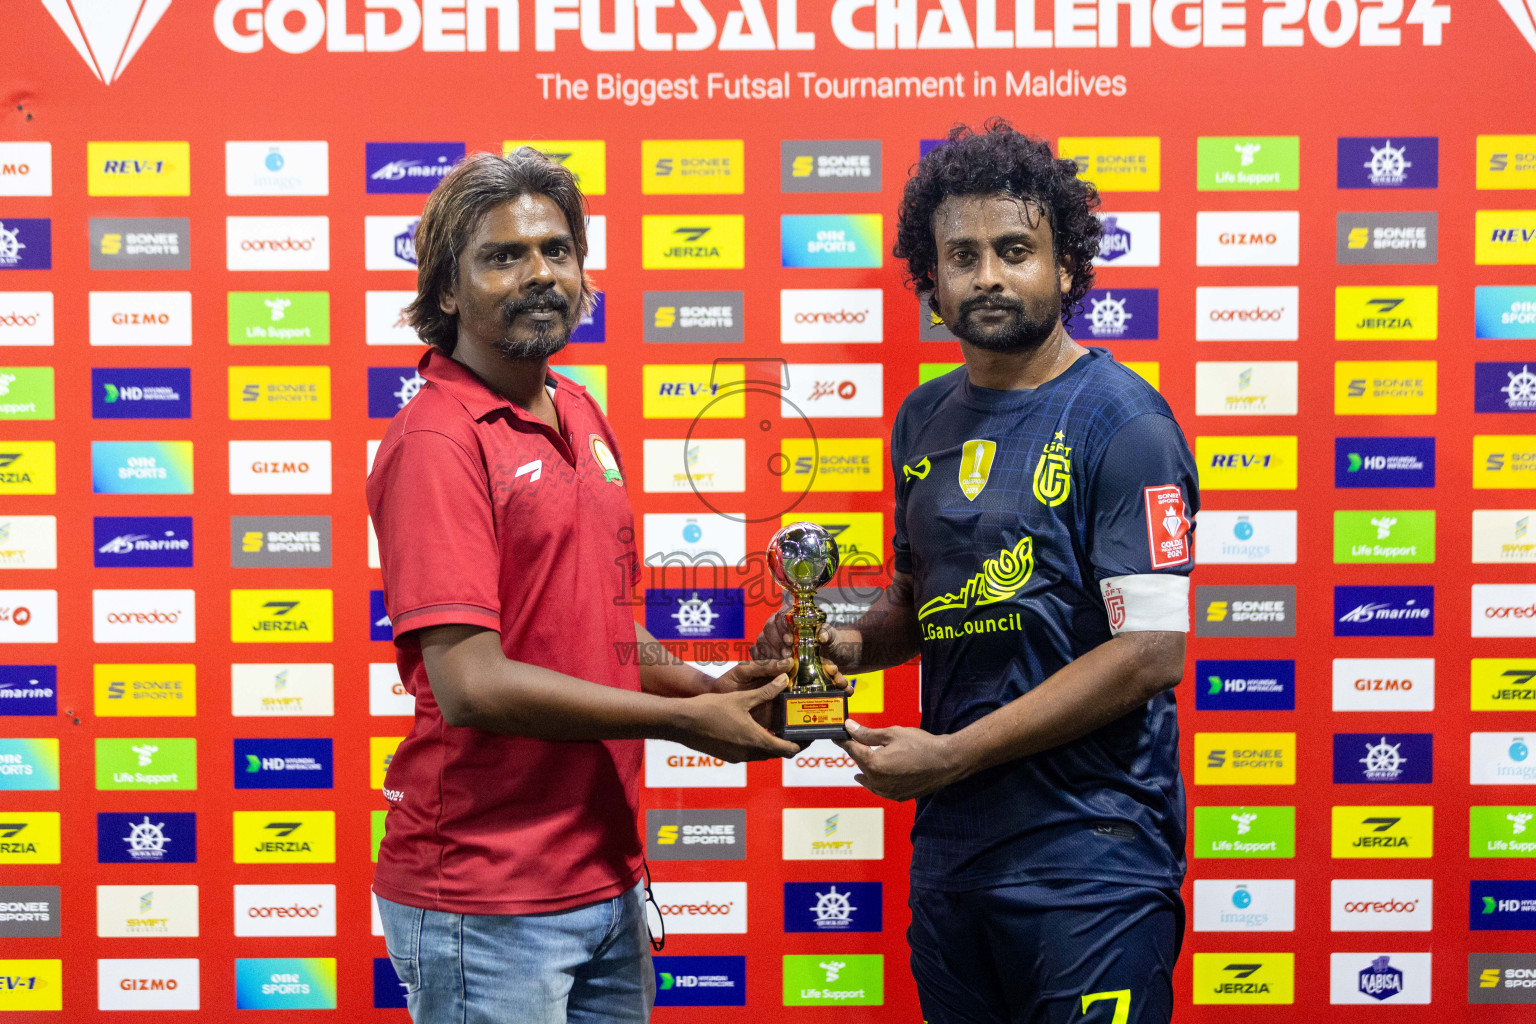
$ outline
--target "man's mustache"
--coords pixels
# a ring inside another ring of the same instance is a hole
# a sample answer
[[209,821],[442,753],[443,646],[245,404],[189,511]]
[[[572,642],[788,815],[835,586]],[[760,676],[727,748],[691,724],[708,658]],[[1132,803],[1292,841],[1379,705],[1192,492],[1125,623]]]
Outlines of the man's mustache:
[[569,311],[569,302],[558,292],[550,291],[526,296],[507,303],[503,307],[503,316],[506,323],[510,324],[520,314],[539,311],[557,311],[564,319]]
[[962,319],[978,310],[1008,310],[1021,315],[1024,311],[1023,304],[1015,300],[997,297],[977,297],[963,301],[960,307],[959,314]]

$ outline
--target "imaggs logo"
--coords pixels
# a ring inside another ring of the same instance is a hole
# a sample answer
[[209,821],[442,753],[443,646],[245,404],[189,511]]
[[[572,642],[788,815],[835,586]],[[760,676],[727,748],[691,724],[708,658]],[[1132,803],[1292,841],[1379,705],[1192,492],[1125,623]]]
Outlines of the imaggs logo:
[[139,0],[135,2],[102,3],[85,0],[42,0],[43,5],[98,80],[108,85],[112,84],[121,74],[170,5],[171,0]]

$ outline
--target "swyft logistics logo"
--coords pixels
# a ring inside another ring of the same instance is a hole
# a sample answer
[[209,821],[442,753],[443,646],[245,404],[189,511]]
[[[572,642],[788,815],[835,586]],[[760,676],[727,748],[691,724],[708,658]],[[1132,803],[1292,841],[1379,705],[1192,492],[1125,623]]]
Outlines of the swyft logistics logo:
[[121,442],[95,441],[91,444],[93,493],[103,494],[193,494],[193,443],[189,441],[131,441]]
[[1478,286],[1475,291],[1475,306],[1476,338],[1481,339],[1536,339],[1536,286]]
[[1436,264],[1438,256],[1438,215],[1434,212],[1377,214],[1340,212],[1336,219],[1336,262],[1342,265],[1355,264],[1392,264],[1397,265]]
[[87,186],[89,196],[190,196],[190,143],[182,142],[87,142]]
[[236,1009],[283,1010],[336,1009],[336,960],[332,958],[236,958]]
[[231,625],[231,641],[239,643],[330,643],[333,639],[333,618],[332,591],[328,589],[276,590],[237,590],[230,593]]
[[646,812],[647,858],[651,860],[744,860],[746,847],[745,810],[652,810]]
[[744,217],[740,215],[718,214],[714,215],[643,215],[642,220],[642,265],[644,269],[742,269],[745,263],[745,238]]
[[1402,137],[1340,137],[1337,143],[1337,188],[1342,189],[1430,189],[1438,187],[1438,137]]
[[90,269],[95,270],[185,270],[190,268],[190,223],[188,218],[93,218],[89,222],[90,252]]
[[51,222],[48,218],[8,218],[0,218],[0,270],[21,270],[50,269],[52,265]]
[[234,777],[236,789],[329,789],[333,787],[334,761],[331,738],[251,739],[234,739]]
[[1295,783],[1296,738],[1294,733],[1195,733],[1195,781],[1197,785],[1290,785]]
[[745,1006],[746,956],[666,956],[653,958],[655,974],[655,1006]]
[[1467,1000],[1469,1004],[1527,1004],[1536,1003],[1536,954],[1482,954],[1474,953],[1468,955],[1468,989]]
[[1480,362],[1475,365],[1474,396],[1474,410],[1479,413],[1536,413],[1536,372],[1531,371],[1532,362]]
[[335,814],[331,811],[234,811],[233,816],[234,863],[335,863]]
[[140,864],[193,863],[197,862],[197,814],[184,812],[154,812],[135,811],[123,813],[97,813],[97,863],[129,863]]
[[189,419],[191,414],[191,368],[92,368],[92,419]]
[[1160,262],[1160,212],[1129,212],[1117,211],[1112,213],[1098,213],[1103,230],[1095,264],[1131,267],[1158,266]]
[[1428,733],[1335,733],[1333,739],[1333,780],[1335,784],[1426,784],[1433,781],[1433,735]]
[[1075,161],[1079,177],[1093,183],[1100,192],[1154,192],[1160,190],[1160,172],[1161,168],[1160,137],[1061,137],[1058,141],[1058,156]]
[[96,772],[96,789],[101,790],[195,790],[197,786],[197,759],[196,740],[192,738],[97,738],[95,742]]
[[1335,290],[1335,337],[1342,340],[1434,340],[1438,335],[1438,290],[1436,286],[1337,286]]
[[882,928],[882,882],[785,882],[784,887],[784,932],[789,933],[835,934],[853,932],[880,932]]
[[1480,190],[1526,190],[1536,188],[1536,135],[1478,135],[1476,141],[1476,187]]
[[1479,265],[1536,265],[1536,210],[1478,210],[1475,214],[1475,262]]
[[1197,660],[1196,665],[1196,710],[1237,710],[1248,711],[1295,710],[1295,662],[1291,660]]
[[1294,361],[1261,362],[1253,361],[1229,362],[1199,362],[1195,363],[1196,379],[1196,415],[1234,415],[1255,416],[1296,415],[1298,410],[1298,363]]
[[[0,959],[0,1011],[61,1011],[63,1007],[62,982],[62,959]],[[162,0],[167,6],[170,0]]]
[[781,215],[781,266],[789,268],[874,268],[882,265],[882,216],[878,214],[849,214],[845,215]]
[[785,492],[877,492],[883,490],[883,438],[824,438],[820,440],[787,438],[781,441],[780,460],[775,466],[782,470],[781,490]]
[[1470,884],[1469,929],[1475,931],[1536,931],[1536,881],[1491,881],[1473,880]]
[[781,145],[781,191],[787,193],[840,192],[878,192],[881,188],[881,140],[782,140]]
[[1197,141],[1197,189],[1201,191],[1253,191],[1296,190],[1299,186],[1299,138],[1295,136],[1273,136],[1269,137],[1200,137]]
[[228,340],[229,345],[328,345],[330,341],[330,312],[329,293],[321,291],[257,292],[230,291],[227,298]]
[[310,664],[277,663],[273,664],[237,664],[231,666],[231,715],[238,717],[287,717],[332,716],[334,712],[334,666],[328,663]]
[[1359,563],[1431,563],[1435,561],[1435,512],[1431,510],[1392,510],[1370,511],[1336,510],[1334,514],[1334,560],[1336,564]]
[[1082,317],[1077,320],[1073,336],[1096,341],[1154,339],[1159,335],[1158,290],[1154,288],[1123,288],[1119,289],[1090,289],[1084,298],[1086,303]]
[[0,864],[59,864],[61,855],[60,813],[51,811],[37,812],[0,811]]
[[1434,415],[1437,407],[1437,362],[1432,360],[1420,361],[1339,361],[1335,363],[1334,385],[1335,415]]
[[191,717],[196,715],[196,667],[192,664],[124,664],[102,663],[93,666],[94,712],[99,717]]
[[1335,488],[1430,488],[1436,484],[1435,437],[1341,437],[1335,439]]
[[1434,586],[1334,586],[1334,635],[1364,637],[1399,636],[1434,636]]
[[1473,489],[1536,489],[1536,435],[1479,435],[1473,437]]
[[331,414],[331,391],[330,366],[229,366],[228,371],[228,415],[231,420],[316,420],[329,419]]
[[643,367],[644,415],[647,419],[711,419],[742,418],[745,412],[745,391],[740,387],[746,373],[743,364],[647,364]]
[[503,141],[503,155],[507,155],[523,146],[529,146],[572,172],[581,191],[587,195],[601,195],[606,193],[606,142],[602,140],[532,140],[525,139]]
[[57,519],[53,516],[0,516],[0,569],[51,569],[57,567]]
[[0,665],[0,716],[51,716],[57,714],[57,671],[54,665]]
[[744,140],[685,139],[681,140],[641,140],[641,177],[642,195],[712,194],[743,194],[745,186]]
[[1193,930],[1201,931],[1252,932],[1295,931],[1295,881],[1290,879],[1237,880],[1221,879],[1197,879],[1194,883],[1194,901]]
[[743,439],[698,439],[690,442],[682,439],[647,439],[643,441],[644,489],[646,493],[741,492],[745,490],[745,445]]
[[59,786],[59,741],[55,738],[31,738],[27,739],[0,739],[0,791],[27,790],[57,790]]
[[1332,811],[1332,857],[1340,858],[1430,858],[1433,854],[1433,806],[1333,806]]
[[883,859],[884,816],[882,808],[783,808],[782,859],[787,860],[858,860]]
[[884,1005],[883,954],[839,954],[832,955],[784,955],[783,960],[783,1002],[785,1006],[805,1006]]
[[52,162],[51,142],[31,142],[9,141],[0,143],[0,196],[52,196]]
[[1294,1000],[1294,953],[1194,953],[1193,958],[1193,1003],[1197,1005],[1226,1004],[1292,1004]]
[[1536,663],[1536,657],[1521,658],[1472,658],[1470,665],[1471,710],[1530,710],[1536,707]]
[[1470,808],[1469,825],[1469,855],[1476,858],[1493,857],[1536,857],[1536,812],[1536,806],[1518,805],[1514,806],[1474,806]]
[[367,142],[365,148],[366,193],[371,194],[423,194],[431,192],[456,164],[464,159],[466,148],[465,143],[400,142]]
[[1244,436],[1196,435],[1196,456],[1202,490],[1293,490],[1297,488],[1298,444],[1296,436]]

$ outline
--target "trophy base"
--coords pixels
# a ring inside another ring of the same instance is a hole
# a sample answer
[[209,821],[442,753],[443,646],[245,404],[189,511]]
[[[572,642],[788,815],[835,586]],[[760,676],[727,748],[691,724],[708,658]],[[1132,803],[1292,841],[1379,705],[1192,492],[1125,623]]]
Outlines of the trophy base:
[[845,725],[847,718],[847,696],[839,691],[806,694],[786,692],[775,698],[772,704],[770,729],[775,735],[793,742],[806,743],[820,739],[844,739],[848,737]]

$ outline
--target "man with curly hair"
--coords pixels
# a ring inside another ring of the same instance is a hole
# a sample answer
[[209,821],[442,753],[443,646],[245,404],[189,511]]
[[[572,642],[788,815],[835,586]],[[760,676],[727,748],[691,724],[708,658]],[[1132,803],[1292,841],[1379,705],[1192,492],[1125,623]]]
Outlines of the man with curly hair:
[[[861,620],[824,636],[844,673],[872,671],[921,655],[921,728],[849,726],[845,747],[863,771],[858,780],[879,796],[917,800],[911,873],[911,962],[927,1024],[986,1022],[1166,1023],[1172,1012],[1171,976],[1183,933],[1184,819],[1173,688],[1183,673],[1193,518],[1198,506],[1196,469],[1184,437],[1161,395],[1104,351],[1077,345],[1065,329],[1090,284],[1101,232],[1096,191],[1043,143],[994,120],[977,133],[962,127],[918,163],[904,191],[895,250],[917,291],[959,338],[966,365],[919,387],[902,403],[890,448],[896,486],[893,581]],[[783,622],[774,620],[764,640],[779,643]]]

